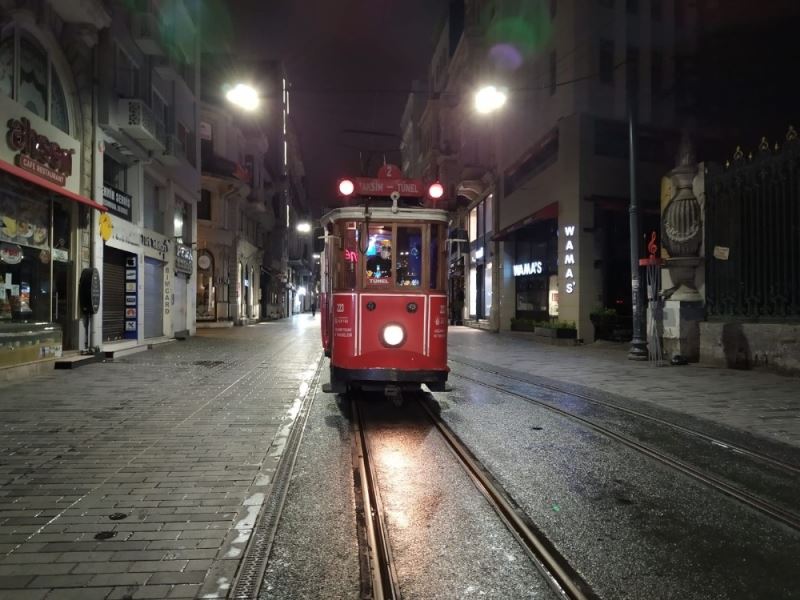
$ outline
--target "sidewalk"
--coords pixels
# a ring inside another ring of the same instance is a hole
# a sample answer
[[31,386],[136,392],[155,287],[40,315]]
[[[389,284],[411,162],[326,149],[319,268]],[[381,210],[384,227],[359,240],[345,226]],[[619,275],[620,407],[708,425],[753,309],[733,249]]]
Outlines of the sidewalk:
[[449,331],[449,356],[454,359],[463,358],[473,362],[481,362],[571,385],[577,385],[651,404],[660,408],[686,414],[731,428],[800,448],[800,379],[756,371],[741,371],[698,365],[655,367],[648,363],[627,360],[627,346],[605,343],[566,347],[538,343],[525,334],[509,333],[492,333],[465,327],[451,327]]
[[260,508],[270,493],[273,473],[283,450],[283,442],[321,357],[318,320],[301,315],[290,319],[245,327],[205,330],[186,342],[176,342],[107,363],[96,363],[4,386],[0,400],[0,599],[24,599],[225,598]]

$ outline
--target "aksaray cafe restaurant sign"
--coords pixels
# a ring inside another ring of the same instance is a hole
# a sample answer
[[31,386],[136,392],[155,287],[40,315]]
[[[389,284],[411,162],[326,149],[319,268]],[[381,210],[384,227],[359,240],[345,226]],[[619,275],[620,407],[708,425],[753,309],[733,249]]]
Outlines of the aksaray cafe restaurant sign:
[[78,192],[78,177],[73,175],[73,163],[79,147],[78,142],[47,123],[35,124],[27,117],[10,118],[6,123],[6,145],[0,153],[0,157],[22,169],[46,181],[74,192]]

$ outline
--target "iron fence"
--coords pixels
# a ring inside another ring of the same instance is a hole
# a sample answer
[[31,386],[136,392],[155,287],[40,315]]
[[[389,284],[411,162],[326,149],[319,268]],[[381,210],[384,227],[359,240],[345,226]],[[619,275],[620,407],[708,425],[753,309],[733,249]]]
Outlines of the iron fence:
[[738,148],[733,161],[724,168],[709,169],[706,181],[706,300],[708,317],[757,321],[783,321],[800,319],[800,142],[794,129],[790,128],[785,145],[771,147],[764,138],[757,152],[746,157]]

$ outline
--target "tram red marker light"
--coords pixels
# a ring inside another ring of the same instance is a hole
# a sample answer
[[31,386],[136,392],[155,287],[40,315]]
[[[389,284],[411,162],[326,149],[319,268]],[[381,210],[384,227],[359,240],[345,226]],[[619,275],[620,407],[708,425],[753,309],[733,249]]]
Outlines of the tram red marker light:
[[354,191],[355,187],[354,182],[348,179],[344,179],[339,182],[338,187],[339,193],[344,196],[350,196]]
[[435,182],[430,186],[428,191],[429,195],[432,199],[438,199],[444,196],[444,189],[441,183]]

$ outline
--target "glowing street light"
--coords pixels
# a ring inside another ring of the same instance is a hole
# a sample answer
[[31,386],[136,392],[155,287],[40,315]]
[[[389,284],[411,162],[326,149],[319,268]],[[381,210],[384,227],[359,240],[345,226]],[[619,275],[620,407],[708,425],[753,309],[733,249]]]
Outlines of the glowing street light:
[[303,222],[298,222],[296,228],[298,232],[303,233],[310,233],[311,231],[311,224],[308,222],[303,221]]
[[506,92],[494,86],[485,86],[478,91],[475,96],[475,109],[482,114],[488,114],[497,110],[503,107],[507,100],[507,96]]
[[260,99],[257,91],[252,86],[242,83],[238,83],[226,92],[226,99],[233,104],[247,111],[251,112],[257,109],[260,104]]

